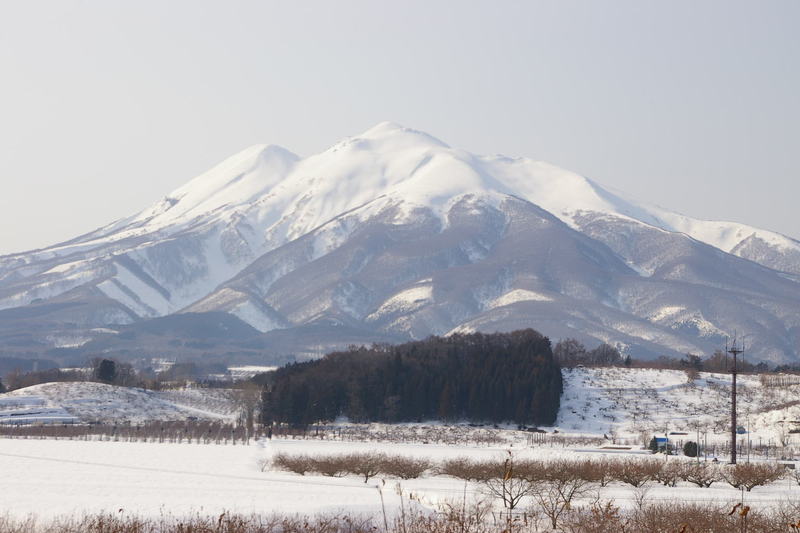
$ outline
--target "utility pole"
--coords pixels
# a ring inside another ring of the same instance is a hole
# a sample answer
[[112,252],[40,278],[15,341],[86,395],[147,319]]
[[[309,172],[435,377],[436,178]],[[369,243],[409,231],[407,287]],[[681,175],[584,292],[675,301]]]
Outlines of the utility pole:
[[699,465],[700,456],[701,452],[700,429],[701,423],[695,419],[688,424],[689,429],[695,429],[696,433],[695,450],[695,460]]
[[738,349],[735,335],[730,349],[726,344],[726,352],[732,355],[733,360],[731,369],[732,377],[731,408],[731,445],[730,464],[737,464],[737,404],[737,374],[738,370],[737,365],[737,356],[743,352],[743,349]]

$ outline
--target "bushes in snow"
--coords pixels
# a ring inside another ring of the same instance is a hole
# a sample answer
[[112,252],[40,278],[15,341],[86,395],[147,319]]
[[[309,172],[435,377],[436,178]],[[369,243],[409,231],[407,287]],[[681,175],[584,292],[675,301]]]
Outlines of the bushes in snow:
[[692,462],[684,465],[681,474],[681,479],[702,488],[709,488],[713,483],[721,480],[719,468],[715,464],[701,463],[696,463]]
[[[614,481],[638,489],[656,481],[672,488],[682,481],[707,489],[715,482],[724,481],[736,488],[748,490],[780,480],[787,474],[783,465],[772,463],[750,463],[731,466],[678,460],[668,461],[628,458],[624,460],[604,459],[596,460],[580,459],[576,460],[564,459],[545,461],[514,458],[510,455],[503,459],[473,459],[465,457],[446,459],[437,464],[427,459],[371,452],[356,452],[347,454],[314,456],[279,453],[274,456],[271,464],[273,468],[303,475],[309,473],[335,477],[354,475],[362,477],[365,482],[374,477],[381,476],[404,479],[413,479],[423,476],[426,472],[483,484],[490,493],[500,498],[505,495],[507,502],[516,505],[516,500],[533,493],[533,489],[548,491],[554,487],[562,495],[570,492],[581,493],[588,487],[605,487]],[[800,473],[796,477],[800,484]]]
[[722,479],[735,488],[743,488],[748,492],[756,487],[766,485],[784,477],[786,473],[785,467],[783,465],[771,463],[744,463],[731,466],[721,469],[720,474]]
[[629,460],[616,462],[612,467],[612,475],[614,479],[637,488],[656,478],[664,464],[660,461],[656,460],[647,459],[645,460]]
[[382,464],[382,473],[390,477],[394,477],[402,479],[414,479],[423,475],[425,471],[429,470],[432,466],[431,461],[423,458],[416,458],[401,456],[389,456]]
[[[274,456],[271,463],[273,468],[303,475],[311,473],[332,477],[341,477],[347,475],[357,475],[364,478],[365,484],[370,478],[380,475],[405,479],[411,479],[419,477],[432,466],[429,460],[375,452],[355,453],[312,456],[303,454],[295,455],[284,453],[279,453]],[[262,463],[262,470],[267,467],[269,463]]]

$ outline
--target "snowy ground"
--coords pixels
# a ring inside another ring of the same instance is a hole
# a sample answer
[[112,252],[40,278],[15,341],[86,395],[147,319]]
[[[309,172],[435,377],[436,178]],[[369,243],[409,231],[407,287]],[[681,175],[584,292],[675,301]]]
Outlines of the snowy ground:
[[[502,457],[510,447],[518,457],[540,458],[613,456],[623,461],[642,451],[635,449],[613,452],[595,447],[561,447],[551,431],[558,429],[560,435],[608,436],[639,443],[641,434],[681,431],[691,433],[706,431],[708,440],[725,441],[730,376],[703,373],[690,385],[682,371],[616,368],[594,369],[566,369],[561,411],[555,426],[548,429],[548,446],[527,446],[535,434],[503,429],[407,424],[394,426],[373,424],[366,433],[369,442],[276,439],[248,446],[20,439],[0,439],[0,467],[5,487],[0,493],[0,514],[49,516],[96,511],[129,512],[149,515],[221,512],[294,513],[338,512],[380,514],[380,494],[376,486],[380,486],[390,514],[398,509],[397,483],[424,508],[435,509],[442,501],[482,497],[481,486],[446,477],[429,477],[410,481],[372,480],[366,485],[357,477],[334,478],[261,470],[259,464],[277,451],[319,454],[374,450],[440,459],[450,457]],[[43,384],[0,396],[0,420],[63,421],[70,419],[127,420],[182,419],[191,416],[215,418],[231,416],[236,410],[236,398],[229,391],[194,389],[156,393],[92,383]],[[800,387],[790,375],[780,386],[769,386],[757,376],[741,376],[740,419],[743,425],[752,424],[750,438],[777,441],[787,438],[788,450],[797,436],[791,432],[800,418]],[[647,496],[649,500],[739,502],[743,494],[721,482],[706,490],[683,483],[674,489],[653,484]],[[793,480],[784,480],[744,495],[746,501],[759,507],[800,499],[800,488]],[[625,507],[633,504],[635,491],[629,486],[614,484],[600,491],[600,497]],[[498,435],[498,439],[485,439],[486,432]],[[406,444],[385,441],[389,436]]]
[[[20,517],[33,513],[43,517],[95,511],[126,512],[146,515],[232,512],[247,513],[331,513],[344,510],[352,514],[380,515],[381,511],[380,493],[376,487],[381,486],[388,512],[393,513],[400,507],[396,487],[400,483],[406,495],[414,494],[423,508],[436,509],[438,503],[446,500],[461,501],[466,491],[468,499],[482,497],[481,486],[446,477],[430,477],[411,481],[373,480],[366,484],[357,477],[334,478],[260,470],[259,463],[277,450],[315,454],[373,450],[439,459],[449,457],[504,457],[505,448],[422,445],[409,445],[289,440],[269,441],[249,446],[0,439],[0,470],[3,474],[4,489],[0,494],[0,512]],[[675,500],[712,501],[726,503],[741,501],[742,493],[719,482],[707,490],[683,484],[673,489],[654,485],[648,494],[648,500]],[[800,498],[800,487],[787,480],[745,494],[746,503],[762,507]],[[599,457],[596,451],[537,448],[516,451],[518,457]],[[601,498],[614,500],[618,506],[633,505],[634,489],[617,483],[600,492]]]
[[191,389],[159,392],[88,382],[48,383],[16,390],[10,393],[0,395],[0,424],[13,424],[103,422],[119,423],[128,421],[134,423],[144,422],[150,420],[185,420],[189,417],[208,419],[231,419],[236,412],[235,399],[228,391]]
[[[701,372],[694,383],[688,383],[686,371],[672,370],[613,368],[576,368],[563,370],[564,387],[558,419],[554,428],[562,432],[635,438],[642,434],[662,436],[666,433],[685,432],[684,440],[696,440],[697,431],[709,441],[728,441],[730,425],[730,375]],[[759,439],[764,443],[779,444],[782,438],[789,445],[800,445],[800,435],[791,432],[800,430],[800,376],[783,376],[786,382],[795,383],[782,386],[765,386],[758,375],[740,375],[738,381],[738,424],[748,430],[754,445]],[[770,375],[778,379],[782,375]]]

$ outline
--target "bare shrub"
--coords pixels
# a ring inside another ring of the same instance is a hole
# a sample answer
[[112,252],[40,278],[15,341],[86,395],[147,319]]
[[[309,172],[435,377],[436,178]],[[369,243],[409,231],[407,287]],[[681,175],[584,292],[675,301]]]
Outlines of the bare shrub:
[[675,487],[677,483],[681,478],[684,463],[676,460],[663,464],[661,468],[652,475],[654,480],[668,487]]
[[639,486],[634,488],[632,496],[636,509],[641,512],[647,499],[652,487],[646,484],[643,484]]
[[350,473],[354,473],[356,458],[352,455],[335,455],[311,457],[309,458],[311,470],[324,476],[333,477],[342,477]]
[[342,457],[343,464],[341,465],[345,472],[355,474],[364,477],[364,483],[367,483],[369,479],[383,472],[383,468],[387,460],[386,454],[375,452],[367,453],[354,453]]
[[785,476],[785,468],[781,465],[773,463],[744,463],[730,466],[721,470],[721,477],[729,484],[735,488],[743,488],[748,492],[758,486],[762,486],[778,480]]
[[304,475],[308,472],[313,471],[313,465],[311,457],[304,455],[292,455],[280,452],[274,455],[272,461],[272,466],[277,469],[287,471],[301,475]]
[[621,532],[629,531],[626,527],[629,520],[621,515],[619,507],[615,506],[610,502],[596,503],[585,509],[577,509],[565,517],[561,525],[561,530],[567,533],[598,533]]
[[431,468],[431,461],[423,458],[418,458],[395,455],[385,456],[380,467],[380,473],[405,480],[418,478]]
[[539,482],[547,479],[549,474],[549,465],[543,461],[531,460],[520,460],[518,459],[514,461],[514,470],[516,475],[530,482]]
[[611,460],[603,458],[599,460],[592,460],[582,461],[579,468],[584,478],[597,484],[601,487],[607,487],[611,482],[615,480],[614,473],[614,464]]
[[[462,533],[482,533],[487,531],[487,522],[492,510],[493,505],[491,499],[474,499],[468,502],[466,496],[461,500],[446,500],[439,503],[438,508],[441,520],[456,527],[447,530]],[[433,526],[428,531],[434,530],[435,524],[431,523],[428,526]]]
[[681,470],[681,479],[702,488],[709,488],[714,482],[721,481],[720,473],[718,469],[715,465],[703,463],[686,463]]
[[468,481],[486,481],[490,479],[502,477],[505,473],[503,463],[495,461],[474,461],[464,457],[452,459],[447,459],[442,462],[437,469],[437,473]]
[[784,527],[776,528],[773,520],[766,514],[751,512],[750,507],[742,508],[740,503],[732,508],[724,505],[695,504],[675,502],[668,502],[649,505],[631,515],[630,526],[626,531],[645,531],[649,533],[699,532],[720,533],[728,533],[736,531],[745,531],[742,527],[746,522],[747,526],[746,531],[763,533],[785,530]]
[[652,480],[657,476],[663,465],[662,461],[652,460],[630,460],[617,462],[613,470],[613,474],[616,480],[633,486],[637,488]]

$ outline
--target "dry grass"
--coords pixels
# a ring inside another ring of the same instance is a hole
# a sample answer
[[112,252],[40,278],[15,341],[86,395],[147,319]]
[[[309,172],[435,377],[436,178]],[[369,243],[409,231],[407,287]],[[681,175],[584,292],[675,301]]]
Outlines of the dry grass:
[[480,501],[448,502],[441,505],[439,512],[426,514],[414,513],[405,514],[384,526],[383,517],[361,517],[342,514],[323,516],[270,516],[223,514],[215,516],[170,517],[147,518],[132,516],[123,513],[90,515],[78,518],[70,517],[42,520],[34,518],[14,519],[0,516],[0,533],[373,533],[377,532],[396,533],[541,533],[548,531],[571,533],[727,533],[743,531],[750,533],[773,533],[797,531],[795,524],[800,520],[800,509],[797,505],[785,504],[773,510],[759,510],[730,505],[715,505],[674,502],[647,505],[640,509],[623,512],[611,502],[599,502],[587,507],[567,510],[554,531],[550,523],[539,520],[534,509],[524,515],[500,517],[492,512],[490,502]]

